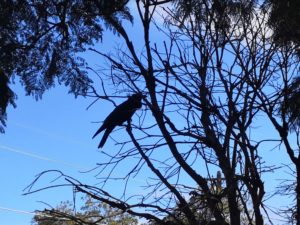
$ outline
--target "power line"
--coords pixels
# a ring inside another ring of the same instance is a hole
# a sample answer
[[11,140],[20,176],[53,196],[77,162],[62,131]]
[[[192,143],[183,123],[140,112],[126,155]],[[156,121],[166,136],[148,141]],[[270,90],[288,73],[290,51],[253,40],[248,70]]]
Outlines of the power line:
[[20,123],[12,121],[10,121],[10,124],[16,125],[15,126],[29,131],[32,132],[40,134],[50,138],[62,141],[68,142],[74,144],[79,145],[83,147],[90,147],[86,143],[79,141],[69,137],[66,137],[59,135],[34,127],[30,126]]
[[36,215],[36,214],[35,212],[31,212],[23,210],[21,210],[10,208],[0,206],[0,211],[7,211],[16,213],[21,214],[25,214]]
[[11,208],[4,207],[0,206],[0,211],[6,211],[15,213],[20,214],[24,214],[36,216],[40,216],[52,218],[52,217],[55,218],[55,216],[52,216],[46,213],[37,211],[33,212],[22,210]]
[[2,145],[0,145],[0,149],[3,150],[12,152],[23,155],[40,160],[46,161],[54,163],[59,164],[76,169],[81,170],[87,170],[87,168],[82,167],[82,166],[66,162],[49,158],[49,157],[42,156],[35,154],[31,153],[18,149]]

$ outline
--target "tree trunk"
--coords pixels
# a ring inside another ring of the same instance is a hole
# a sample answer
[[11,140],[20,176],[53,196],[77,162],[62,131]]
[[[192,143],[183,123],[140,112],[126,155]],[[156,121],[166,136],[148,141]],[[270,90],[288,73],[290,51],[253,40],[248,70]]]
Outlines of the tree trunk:
[[228,202],[230,214],[230,224],[233,225],[240,225],[240,212],[239,207],[237,201],[237,196],[235,187],[231,188],[229,188],[228,197]]

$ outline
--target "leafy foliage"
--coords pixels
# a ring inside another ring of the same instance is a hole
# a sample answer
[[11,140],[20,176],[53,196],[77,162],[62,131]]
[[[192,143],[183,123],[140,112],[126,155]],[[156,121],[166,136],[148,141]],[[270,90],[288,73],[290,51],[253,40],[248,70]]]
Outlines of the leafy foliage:
[[125,225],[138,225],[138,220],[134,217],[121,211],[113,208],[106,204],[93,201],[91,198],[85,198],[85,202],[83,206],[77,211],[74,210],[74,206],[68,201],[62,203],[54,209],[49,210],[45,210],[37,213],[37,214],[33,219],[32,224],[35,225],[78,225],[78,224],[82,225],[86,224],[87,225],[91,224],[95,225],[97,224],[116,225],[120,224]]
[[2,125],[5,125],[5,121],[6,115],[5,110],[8,103],[13,103],[15,94],[7,87],[7,80],[11,80],[12,76],[18,77],[25,89],[27,94],[35,96],[36,99],[40,99],[45,91],[54,86],[56,82],[63,84],[69,87],[72,94],[79,95],[85,95],[92,81],[88,76],[85,70],[86,65],[84,59],[79,57],[77,53],[84,51],[86,46],[91,45],[101,40],[103,29],[101,22],[105,22],[109,18],[115,20],[120,23],[122,19],[133,20],[126,5],[128,0],[118,0],[114,1],[106,0],[88,1],[56,0],[52,1],[40,0],[15,1],[11,0],[3,0],[0,4],[0,56],[1,84],[1,91],[5,97],[1,101],[1,108],[0,117]]
[[300,24],[299,26],[300,16],[299,12],[300,10],[300,1],[296,0],[289,0],[285,1],[275,0],[267,0],[266,3],[270,8],[271,6],[271,11],[269,20],[269,24],[273,27],[275,40],[282,44],[286,45],[292,42],[299,46],[300,44]]
[[291,84],[287,87],[285,97],[286,95],[286,97],[281,108],[282,112],[283,110],[284,115],[286,115],[290,129],[294,131],[297,131],[300,126],[300,77],[296,77]]
[[252,1],[243,1],[221,0],[214,0],[210,1],[204,0],[199,1],[197,0],[191,0],[185,1],[181,0],[177,0],[175,3],[177,18],[182,22],[189,20],[191,16],[195,18],[200,24],[204,24],[209,21],[212,16],[214,25],[216,30],[221,30],[224,32],[228,30],[232,24],[232,21],[235,17],[240,19],[240,15],[246,16],[250,14],[253,9],[255,5],[255,1],[251,0]]
[[[0,69],[0,124],[1,124],[5,125],[6,113],[6,108],[9,103],[15,106],[14,100],[15,98],[15,96],[13,92],[10,88],[8,84],[8,79]],[[0,125],[0,132],[4,132],[2,125],[1,127]]]
[[[41,173],[28,188],[28,194],[49,188],[38,189],[35,185],[40,179],[48,174],[58,174],[57,185],[50,184],[52,188],[71,185],[76,192],[86,193],[98,202],[102,202],[129,214],[142,217],[155,224],[187,224],[192,225],[204,223],[225,224],[229,221],[231,225],[251,224],[264,225],[268,211],[267,201],[269,197],[292,193],[295,203],[290,210],[289,205],[284,205],[289,211],[289,218],[300,214],[300,177],[299,135],[288,131],[289,121],[286,116],[288,111],[293,112],[293,108],[288,103],[293,103],[293,91],[298,92],[297,84],[294,89],[293,79],[298,74],[299,58],[295,57],[295,48],[279,45],[271,35],[272,31],[266,24],[270,12],[254,6],[259,1],[220,1],[216,0],[188,1],[172,1],[176,7],[166,7],[162,9],[165,14],[165,27],[159,26],[154,17],[156,8],[155,3],[162,5],[171,1],[137,0],[136,4],[143,40],[131,36],[120,21],[126,13],[119,16],[101,14],[108,26],[122,38],[124,45],[116,50],[115,54],[108,54],[98,51],[100,57],[104,57],[109,62],[110,74],[104,74],[108,79],[99,78],[103,83],[102,90],[92,89],[95,97],[107,96],[105,90],[106,84],[114,85],[116,93],[132,92],[145,93],[140,114],[135,114],[126,128],[128,136],[115,138],[116,148],[111,148],[95,169],[99,169],[99,186],[88,185],[59,171],[46,171]],[[273,193],[265,188],[268,181],[264,179],[268,173],[282,170],[281,161],[273,165],[267,152],[271,154],[271,150],[279,149],[281,154],[286,154],[295,169],[295,185],[291,185],[280,193]],[[128,191],[129,183],[134,181],[133,177],[144,176],[145,170],[150,179],[144,179],[146,188],[141,192],[130,195]],[[219,170],[224,178],[224,187],[216,191],[212,189],[207,178],[215,168]],[[124,181],[122,196],[115,196],[106,185]],[[63,26],[55,32],[67,40],[69,30]],[[50,81],[58,66],[49,59]],[[51,56],[54,60],[63,54],[51,52]],[[82,221],[81,217],[71,215],[72,221]],[[157,28],[159,34],[152,35],[152,25]],[[51,210],[52,215],[61,216],[60,212]],[[193,193],[192,198],[187,198],[188,193]],[[143,48],[135,47],[142,42]],[[94,6],[102,5],[97,1]],[[64,47],[64,41],[58,41]]]

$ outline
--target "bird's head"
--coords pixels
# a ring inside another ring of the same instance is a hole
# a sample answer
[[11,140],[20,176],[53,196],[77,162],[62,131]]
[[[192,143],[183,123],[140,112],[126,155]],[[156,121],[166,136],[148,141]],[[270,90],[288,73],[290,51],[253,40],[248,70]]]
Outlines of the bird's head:
[[136,93],[130,96],[130,98],[141,101],[142,99],[146,97],[146,96],[141,93],[142,92],[137,92],[139,93]]
[[137,93],[136,93],[130,96],[128,100],[132,102],[134,104],[135,108],[141,108],[142,104],[142,102],[141,102],[143,98],[147,97],[140,92],[139,92]]

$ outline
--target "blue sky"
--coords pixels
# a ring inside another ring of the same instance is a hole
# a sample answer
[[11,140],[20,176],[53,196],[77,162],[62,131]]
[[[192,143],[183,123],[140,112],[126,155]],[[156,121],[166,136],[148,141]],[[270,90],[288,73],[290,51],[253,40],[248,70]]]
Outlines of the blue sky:
[[[72,190],[64,188],[49,190],[24,196],[24,189],[31,183],[37,174],[45,170],[57,169],[91,184],[95,184],[99,181],[95,178],[96,172],[86,173],[81,172],[92,168],[106,157],[97,148],[101,135],[95,139],[91,138],[100,125],[94,122],[101,122],[113,108],[112,104],[105,102],[99,101],[90,108],[86,109],[94,99],[80,97],[75,99],[73,95],[68,94],[68,89],[63,86],[57,86],[45,93],[42,100],[36,101],[31,97],[26,96],[21,86],[17,82],[12,87],[18,95],[17,108],[9,107],[6,133],[0,136],[0,156],[1,160],[0,169],[0,178],[2,182],[0,198],[0,225],[29,225],[33,216],[32,212],[37,209],[42,209],[46,207],[42,202],[55,206],[61,201],[72,199]],[[116,45],[118,38],[107,31],[104,36],[104,43],[97,45],[98,49],[110,51]],[[270,145],[266,145],[266,155],[270,164],[277,163],[279,159],[287,158],[283,151],[274,150],[269,154]],[[91,52],[87,52],[85,56],[92,67],[96,68],[104,63],[100,57]],[[129,34],[143,47],[143,43],[139,42],[141,33],[138,29],[139,24],[136,20],[134,26]],[[269,126],[262,121],[259,135],[273,135]],[[270,189],[276,182],[277,174],[269,174],[266,178]],[[120,190],[119,186],[109,185],[110,191],[117,194]],[[104,152],[113,147],[113,142],[109,140],[105,146]],[[133,183],[138,185],[145,179],[141,176],[134,179]],[[124,130],[118,130],[115,135],[127,135]],[[154,39],[161,43],[157,33],[153,33]],[[137,186],[129,190],[132,192],[141,191]],[[47,179],[41,182],[46,185]],[[274,201],[280,203],[278,199]]]
[[[37,194],[26,196],[22,196],[24,188],[31,183],[36,175],[44,170],[55,169],[59,169],[69,174],[81,177],[83,175],[77,171],[93,167],[96,163],[97,159],[100,155],[96,147],[96,141],[91,141],[91,136],[98,125],[90,123],[98,117],[94,117],[100,110],[95,107],[88,111],[84,108],[89,104],[89,100],[81,98],[76,99],[72,96],[67,94],[66,88],[62,87],[58,87],[44,94],[43,100],[37,102],[33,99],[29,97],[24,97],[20,87],[17,92],[18,94],[17,109],[10,108],[8,112],[8,121],[5,135],[1,135],[0,151],[2,162],[0,166],[2,171],[0,178],[2,181],[0,207],[3,207],[31,212],[37,209],[43,208],[46,206],[36,201],[44,201],[54,206],[61,200],[65,200],[70,199],[70,192],[57,191],[43,192]],[[0,224],[29,224],[32,215],[28,214],[0,210]]]
[[[9,107],[6,133],[1,135],[0,154],[2,161],[0,165],[0,180],[2,180],[0,204],[0,225],[14,224],[15,225],[29,225],[33,216],[32,212],[37,209],[42,209],[47,206],[39,201],[55,206],[61,201],[72,199],[72,191],[66,188],[62,188],[54,190],[49,190],[30,195],[23,196],[23,189],[32,182],[36,175],[45,170],[57,169],[75,177],[93,184],[98,183],[94,173],[83,173],[79,172],[95,167],[96,163],[101,162],[104,156],[97,148],[99,140],[101,136],[93,140],[91,137],[98,128],[99,124],[93,123],[103,120],[113,107],[111,104],[99,102],[92,107],[86,110],[87,106],[91,103],[92,99],[84,98],[80,97],[76,99],[71,95],[67,93],[68,89],[63,86],[58,86],[45,93],[42,100],[37,102],[32,98],[25,95],[22,88],[17,84],[12,87],[18,92],[17,109]],[[274,161],[274,164],[280,158],[285,157],[285,154],[280,155],[278,151],[274,149],[269,161]],[[268,180],[279,178],[276,174],[268,174]],[[112,147],[109,140],[104,149],[106,151]],[[112,185],[110,190],[117,193],[119,189]],[[125,131],[119,130],[117,134],[126,135]],[[139,178],[136,178],[135,183],[139,185]],[[266,135],[268,129],[264,128]]]
[[[86,174],[81,172],[94,168],[96,164],[102,161],[105,157],[97,148],[101,135],[92,140],[93,135],[109,112],[113,109],[113,105],[103,101],[99,101],[87,110],[94,99],[79,97],[75,99],[74,95],[68,94],[68,88],[57,85],[44,94],[42,100],[36,101],[30,96],[26,96],[22,86],[17,81],[10,86],[17,94],[17,108],[9,107],[7,125],[5,135],[1,134],[0,151],[1,162],[0,167],[0,178],[2,182],[0,198],[0,225],[29,225],[36,209],[42,210],[47,207],[43,202],[55,207],[62,201],[73,199],[72,190],[65,188],[55,189],[24,196],[24,189],[34,180],[35,176],[43,171],[55,169],[77,178],[90,184],[95,184],[99,182],[96,178],[97,171]],[[94,47],[106,51],[113,51],[120,40],[108,30],[104,35],[103,42]],[[96,69],[103,66],[104,61],[97,55],[90,51],[83,54],[89,65]],[[136,26],[138,22],[136,21],[134,26],[129,25],[130,33],[135,39],[139,39],[143,32],[137,32]],[[112,193],[120,194],[120,186],[110,184],[109,188]],[[53,177],[40,181],[46,186]],[[112,143],[108,140],[104,149],[110,149]],[[132,182],[137,184],[143,181],[137,177]],[[124,135],[125,131],[119,130],[117,134]],[[96,78],[95,74],[91,73],[91,78]],[[132,188],[132,193],[136,190]]]

